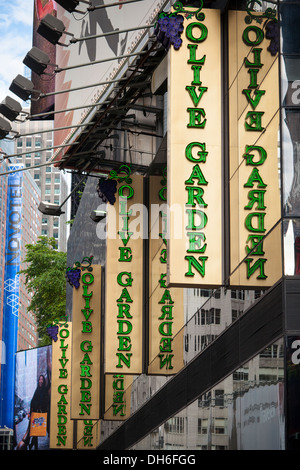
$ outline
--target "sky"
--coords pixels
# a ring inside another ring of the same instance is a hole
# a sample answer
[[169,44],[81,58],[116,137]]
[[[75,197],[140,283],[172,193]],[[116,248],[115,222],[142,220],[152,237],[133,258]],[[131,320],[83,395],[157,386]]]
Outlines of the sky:
[[14,78],[19,74],[24,76],[24,66],[23,61],[27,53],[32,47],[32,36],[33,10],[34,0],[0,0],[0,29],[1,33],[0,62],[0,103],[7,95],[17,99],[15,95],[9,91],[9,87]]

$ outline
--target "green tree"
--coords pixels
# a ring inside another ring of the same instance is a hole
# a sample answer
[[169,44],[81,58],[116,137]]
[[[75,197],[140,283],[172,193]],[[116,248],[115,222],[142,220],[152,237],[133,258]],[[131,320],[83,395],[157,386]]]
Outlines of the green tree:
[[66,312],[66,280],[65,275],[66,271],[67,257],[66,253],[57,251],[55,239],[44,236],[40,236],[35,244],[26,244],[26,258],[23,260],[26,264],[26,268],[19,272],[25,275],[25,283],[28,290],[32,295],[31,302],[27,310],[33,312],[37,323],[37,327],[42,346],[49,344],[51,341],[46,331],[47,325],[55,320],[65,316]]

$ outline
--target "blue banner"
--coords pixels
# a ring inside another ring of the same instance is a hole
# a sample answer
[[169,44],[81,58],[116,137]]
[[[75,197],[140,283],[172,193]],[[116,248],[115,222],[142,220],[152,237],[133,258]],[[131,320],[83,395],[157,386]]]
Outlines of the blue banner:
[[[4,277],[3,314],[3,330],[2,339],[5,349],[5,358],[2,362],[1,367],[1,394],[0,427],[6,426],[13,429],[14,421],[14,401],[15,367],[15,359],[17,350],[18,328],[19,296],[19,278],[21,246],[22,206],[22,184],[23,172],[19,171],[8,175],[6,218],[5,269]],[[8,170],[12,171],[23,167],[23,165],[10,165]]]

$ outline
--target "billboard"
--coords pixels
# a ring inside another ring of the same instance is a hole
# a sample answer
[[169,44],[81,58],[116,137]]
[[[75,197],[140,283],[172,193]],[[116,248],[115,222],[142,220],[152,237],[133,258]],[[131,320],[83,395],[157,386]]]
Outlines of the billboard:
[[168,272],[167,277],[169,287],[205,286],[210,287],[222,285],[222,159],[221,136],[221,62],[220,11],[204,9],[199,17],[197,9],[189,9],[190,13],[183,18],[183,31],[181,37],[182,43],[179,48],[172,47],[169,51],[168,84],[168,111],[167,200],[169,208]]
[[[5,346],[6,358],[5,362],[1,360],[1,410],[0,414],[2,427],[6,426],[12,429],[14,421],[13,413],[14,397],[15,357],[17,349],[18,327],[19,301],[19,277],[21,249],[22,208],[22,193],[23,171],[8,174],[7,191],[6,221],[5,259],[4,274],[3,317],[2,340]],[[9,165],[9,171],[17,170],[24,167],[22,165]]]
[[[53,0],[34,0],[34,7],[33,30],[33,37],[32,42],[33,46],[41,50],[47,54],[50,60],[50,64],[56,64],[56,47],[39,34],[37,33],[37,29],[42,19],[48,14],[56,16],[56,2]],[[41,76],[32,71],[31,74],[31,80],[34,86],[34,89],[38,90],[43,94],[53,93],[55,90],[55,80],[52,76],[52,79]],[[48,113],[54,109],[54,96],[52,95],[36,100],[31,100],[31,116],[42,113]],[[50,114],[44,118],[50,119],[49,118],[53,119],[53,115]],[[49,73],[52,71],[49,67]],[[37,117],[36,119],[41,119],[41,117]]]
[[[49,450],[50,410],[51,380],[52,356],[52,345],[39,348],[17,352],[16,357],[15,401],[14,410],[15,450]],[[39,417],[34,413],[40,413]]]
[[[122,5],[122,0],[117,6],[101,8],[106,5],[113,3],[108,0],[94,0],[93,4],[96,8],[84,15],[67,13],[61,6],[57,5],[57,16],[64,24],[67,32],[72,33],[77,41],[70,44],[70,36],[62,36],[61,41],[71,45],[67,47],[57,46],[56,57],[56,63],[63,70],[56,74],[56,89],[65,91],[55,96],[55,110],[66,110],[66,112],[55,114],[55,128],[90,122],[95,111],[95,107],[89,106],[102,101],[112,92],[114,85],[96,85],[114,79],[118,79],[122,77],[130,64],[124,55],[140,51],[143,44],[143,38],[150,28],[137,28],[153,24],[158,11],[166,3],[161,0],[145,0]],[[73,129],[56,131],[54,145],[72,142],[77,134]],[[60,160],[62,156],[58,150],[54,155],[54,160]],[[120,31],[134,29],[133,31],[122,32]],[[80,64],[85,66],[76,67]],[[81,6],[81,11],[85,7]]]

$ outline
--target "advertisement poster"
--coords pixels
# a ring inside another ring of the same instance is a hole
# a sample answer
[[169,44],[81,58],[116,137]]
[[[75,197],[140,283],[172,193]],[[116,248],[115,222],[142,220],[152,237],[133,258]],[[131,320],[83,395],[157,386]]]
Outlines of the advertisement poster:
[[[33,30],[33,36],[32,43],[34,47],[36,47],[48,55],[51,64],[56,64],[56,47],[39,34],[37,32],[38,27],[42,19],[48,14],[50,14],[56,17],[56,2],[52,0],[34,0],[34,7]],[[34,84],[34,88],[45,94],[55,92],[55,80],[54,76],[45,78],[45,76],[40,76],[33,72],[31,74],[31,80]],[[54,96],[50,95],[41,99],[31,101],[31,115],[34,116],[41,113],[48,113],[54,109]],[[46,116],[47,119],[54,119],[52,114]],[[49,67],[49,72],[53,70],[53,68]],[[41,119],[41,117],[36,117],[36,119]]]
[[15,437],[14,450],[49,450],[49,444],[50,404],[51,382],[52,346],[47,346],[23,351],[16,353],[16,370],[14,419]]

